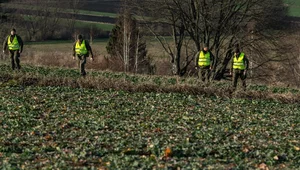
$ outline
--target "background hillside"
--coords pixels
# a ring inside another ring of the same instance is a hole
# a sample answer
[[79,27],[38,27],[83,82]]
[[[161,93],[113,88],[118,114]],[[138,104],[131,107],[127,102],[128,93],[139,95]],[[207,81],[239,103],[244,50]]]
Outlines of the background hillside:
[[[72,13],[72,16],[64,15],[60,15],[60,17],[65,18],[69,18],[74,17],[77,21],[77,26],[87,27],[94,26],[101,29],[105,31],[110,31],[112,28],[112,24],[116,23],[116,18],[118,15],[119,11],[122,2],[119,0],[86,0],[81,2],[75,7],[77,8],[75,12],[71,9],[67,7],[67,8],[60,12],[67,13]],[[35,10],[39,10],[38,4],[30,4],[27,2],[19,1],[12,4],[2,3],[2,6],[7,8],[5,12],[11,13],[15,13],[17,9],[23,9],[20,13],[26,14],[31,13],[28,11]],[[288,16],[292,17],[296,17],[295,20],[300,16],[300,1],[294,0],[285,0],[285,4],[288,9]],[[48,3],[49,6],[55,7],[58,3]],[[61,7],[65,8],[63,4]]]
[[289,16],[296,17],[300,17],[300,1],[298,0],[285,0],[285,2],[288,8],[288,12]]

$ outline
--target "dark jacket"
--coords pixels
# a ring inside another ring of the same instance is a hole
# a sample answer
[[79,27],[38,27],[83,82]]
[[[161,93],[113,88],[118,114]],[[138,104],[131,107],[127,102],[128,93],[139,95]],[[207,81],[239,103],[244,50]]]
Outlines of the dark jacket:
[[[8,35],[4,41],[3,44],[3,50],[6,50],[8,46],[8,39],[10,36],[11,40],[10,38],[11,42],[12,42],[14,38],[15,37],[11,35]],[[18,44],[19,42],[20,47],[19,51],[22,52],[23,50],[23,42],[20,36],[16,35],[15,36],[17,36]]]
[[[84,40],[85,42],[86,47],[88,52],[87,55],[88,57],[89,53],[92,55],[93,58],[93,54],[92,49],[88,41],[86,40]],[[73,45],[73,50],[72,48],[73,54],[74,57],[76,55],[76,51],[75,51],[77,40]]]

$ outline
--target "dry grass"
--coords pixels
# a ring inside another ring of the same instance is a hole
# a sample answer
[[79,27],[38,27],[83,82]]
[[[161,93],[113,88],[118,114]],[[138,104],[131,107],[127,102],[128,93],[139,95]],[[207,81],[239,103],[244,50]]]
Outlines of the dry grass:
[[[159,85],[154,83],[150,81],[146,81],[141,83],[134,83],[121,78],[117,79],[113,78],[108,78],[101,76],[88,76],[79,78],[59,76],[44,76],[29,74],[15,73],[17,74],[4,74],[0,75],[0,79],[3,85],[0,86],[4,86],[8,83],[14,82],[13,85],[24,87],[29,86],[62,86],[74,88],[83,88],[103,90],[114,90],[118,91],[139,92],[164,93],[180,93],[192,95],[199,95],[209,97],[228,98],[226,99],[237,98],[253,100],[264,100],[277,101],[283,103],[300,103],[300,93],[295,93],[293,94],[289,92],[283,93],[273,93],[269,91],[258,91],[254,90],[242,91],[233,91],[230,86],[220,87],[213,85],[207,86],[201,83],[196,81],[196,83],[192,85],[192,84],[177,83],[172,85]],[[150,78],[155,78],[155,76]]]
[[[72,59],[72,47],[73,43],[70,41],[69,43],[63,42],[64,43],[42,44],[32,44],[24,46],[24,51],[21,56],[21,63],[28,64],[38,66],[46,66],[72,68],[77,68],[77,62]],[[123,71],[123,66],[122,61],[114,59],[109,59],[109,56],[106,51],[106,42],[95,42],[91,44],[95,58],[93,62],[88,59],[86,66],[87,69],[100,70]],[[153,60],[156,65],[156,74],[161,75],[169,75],[171,74],[170,70],[171,66],[168,60],[165,56],[166,56],[160,46],[156,43],[149,43],[148,48],[148,54],[151,56],[155,56]]]
[[[49,44],[37,44],[25,45],[24,52],[21,56],[21,64],[28,64],[38,66],[50,66],[66,68],[77,68],[77,62],[72,59],[72,44],[71,40],[70,42],[61,42]],[[281,84],[288,85],[294,87],[299,87],[299,63],[298,59],[293,61],[291,66],[289,63],[275,62],[271,62],[265,65],[262,69],[254,70],[254,76],[251,81],[253,83],[259,83],[263,82],[264,84],[275,85]],[[96,70],[100,70],[123,71],[123,65],[122,61],[113,59],[109,59],[108,55],[105,48],[106,46],[106,42],[94,42],[92,46],[95,56],[95,61],[88,60],[86,67],[88,69]],[[170,59],[167,55],[162,48],[159,43],[153,39],[149,39],[147,42],[147,48],[148,54],[151,58],[156,67],[155,75],[172,75],[171,70],[172,66],[170,63]],[[193,70],[191,66],[190,72],[185,75],[190,76],[195,76],[194,68]],[[296,46],[293,48],[295,52],[294,56],[298,55],[299,50],[297,45],[293,45]],[[289,44],[297,44],[294,41]],[[297,40],[291,38],[291,40]]]
[[[28,45],[24,47],[24,52],[22,55],[21,61],[24,63],[33,65],[42,66],[55,66],[60,67],[73,68],[77,67],[77,62],[73,60],[72,55],[72,44],[71,42],[69,43],[47,44]],[[95,58],[94,62],[88,61],[87,64],[87,68],[94,69],[98,69],[100,70],[107,69],[107,64],[105,59],[104,56],[107,55],[104,48],[104,44],[102,43],[94,43],[92,46],[94,52]]]

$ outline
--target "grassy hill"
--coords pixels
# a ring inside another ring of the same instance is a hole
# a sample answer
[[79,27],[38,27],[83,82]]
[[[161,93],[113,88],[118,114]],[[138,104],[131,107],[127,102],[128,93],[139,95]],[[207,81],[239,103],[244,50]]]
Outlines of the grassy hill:
[[[103,30],[108,31],[112,29],[112,24],[116,23],[115,22],[115,18],[119,15],[117,15],[120,5],[121,1],[117,0],[113,0],[109,1],[105,0],[97,0],[99,1],[88,0],[83,3],[76,12],[76,16],[75,17],[78,21],[76,22],[78,22],[77,26],[85,27],[84,26],[88,25],[89,28],[91,25],[95,25],[98,28],[103,28]],[[296,17],[300,17],[300,1],[294,0],[285,0],[285,3],[288,8],[288,12],[289,16]],[[2,6],[10,9],[37,10],[42,10],[42,7],[35,7],[31,5],[26,5],[26,3],[10,4],[6,3],[2,3]],[[70,9],[65,9],[63,13],[71,13],[74,11]],[[98,22],[102,24],[95,23]],[[52,10],[55,11],[55,9]]]
[[230,89],[228,82],[218,82],[208,87],[199,82],[194,78],[184,78],[137,75],[118,73],[90,71],[86,78],[78,77],[78,70],[70,69],[24,66],[21,72],[11,72],[8,65],[0,64],[0,131],[0,169],[39,169],[43,168],[50,169],[82,168],[139,169],[252,169],[266,167],[273,169],[296,169],[299,165],[299,123],[300,107],[297,103],[299,99],[300,90],[296,89],[251,85],[246,93],[240,91],[229,93]]
[[296,17],[300,17],[300,1],[298,0],[285,0],[285,2],[288,8],[288,12],[289,16]]

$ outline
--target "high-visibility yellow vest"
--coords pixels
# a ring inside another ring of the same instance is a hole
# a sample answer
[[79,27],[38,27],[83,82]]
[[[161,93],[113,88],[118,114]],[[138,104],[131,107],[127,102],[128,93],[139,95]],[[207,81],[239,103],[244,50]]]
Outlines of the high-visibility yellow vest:
[[15,35],[13,39],[13,41],[11,41],[11,36],[8,37],[8,46],[9,50],[19,50],[20,48],[19,41],[18,43],[17,35]]
[[245,65],[244,60],[245,54],[243,53],[241,53],[237,59],[236,54],[234,55],[233,64],[233,69],[245,70]]
[[198,65],[201,66],[210,66],[211,62],[210,57],[210,52],[204,53],[202,50],[199,55]]
[[84,39],[80,45],[79,41],[77,41],[75,48],[75,50],[76,54],[80,55],[84,55],[88,53],[85,43],[85,41]]

